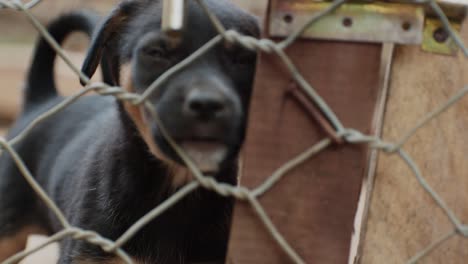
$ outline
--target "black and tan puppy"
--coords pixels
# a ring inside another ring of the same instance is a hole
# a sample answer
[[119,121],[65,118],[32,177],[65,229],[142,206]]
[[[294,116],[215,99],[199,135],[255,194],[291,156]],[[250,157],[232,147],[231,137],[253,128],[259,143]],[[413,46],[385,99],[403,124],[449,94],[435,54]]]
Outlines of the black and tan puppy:
[[[157,125],[140,109],[110,97],[91,96],[85,98],[41,124],[24,140],[15,147],[35,177],[59,205],[72,225],[96,232],[114,241],[143,215],[165,200],[192,178],[162,135]],[[222,43],[168,80],[149,98],[149,102],[156,108],[167,130],[204,172],[223,182],[236,184],[236,158],[244,137],[246,118],[255,65],[255,54],[234,45],[226,45]],[[162,73],[191,54],[218,34],[202,10],[194,1],[187,1],[187,24],[180,43],[174,46],[160,30],[162,7],[160,1],[125,1],[116,8],[96,32],[83,69],[86,74],[92,75],[103,55],[115,64],[109,70],[113,84],[120,84],[129,91],[141,93]],[[223,263],[225,258],[232,205],[232,200],[206,190],[200,189],[191,194],[153,221],[128,242],[124,248],[137,263]],[[21,241],[31,230],[38,229],[50,234],[62,228],[52,214],[42,205],[7,155],[2,155],[0,162],[0,245]],[[14,136],[34,118],[62,99],[56,92],[51,78],[53,55],[34,62],[27,87],[24,111],[9,135]],[[257,20],[224,0],[206,0],[209,7],[220,19],[226,28],[235,29],[245,34],[258,36]],[[60,263],[117,263],[117,258],[85,242],[66,240],[61,245]],[[38,49],[37,56],[45,51]]]

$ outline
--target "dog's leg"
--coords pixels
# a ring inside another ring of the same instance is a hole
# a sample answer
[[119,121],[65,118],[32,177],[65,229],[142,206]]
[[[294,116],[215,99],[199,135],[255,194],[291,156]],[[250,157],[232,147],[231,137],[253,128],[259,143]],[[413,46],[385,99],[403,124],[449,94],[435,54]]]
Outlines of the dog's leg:
[[21,174],[10,157],[4,153],[0,157],[0,263],[9,257],[25,249],[28,236],[31,234],[47,234],[47,228],[43,227],[37,206],[37,199],[33,191]]
[[[25,249],[29,235],[34,234],[49,235],[48,229],[42,225],[41,217],[38,212],[34,195],[21,176],[16,173],[0,173],[0,178],[2,178],[0,182],[0,263],[17,253]],[[0,169],[2,166],[2,162],[0,162]],[[3,168],[9,167],[5,165]]]
[[30,225],[22,228],[10,235],[5,236],[0,239],[0,262],[1,262],[12,256],[17,253],[25,249],[28,237],[32,234],[48,234],[42,227],[34,225]]

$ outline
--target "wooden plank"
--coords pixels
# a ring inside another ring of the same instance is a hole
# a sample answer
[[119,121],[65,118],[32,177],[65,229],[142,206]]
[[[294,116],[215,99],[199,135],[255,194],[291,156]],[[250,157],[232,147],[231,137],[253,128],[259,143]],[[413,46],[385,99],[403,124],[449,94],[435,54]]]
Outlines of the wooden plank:
[[[365,236],[367,219],[369,211],[370,201],[372,194],[374,181],[377,168],[380,151],[376,149],[372,149],[370,153],[368,170],[364,179],[362,185],[359,201],[354,224],[354,233],[352,237],[350,257],[349,263],[356,263],[360,256],[360,252],[362,251],[362,240]],[[390,80],[395,47],[395,43],[384,43],[382,49],[380,72],[380,80],[379,89],[380,93],[378,97],[379,101],[376,106],[373,123],[375,127],[375,131],[374,135],[378,137],[382,136],[383,125],[390,84]]]
[[[395,156],[381,155],[372,196],[366,234],[364,240],[361,264],[384,263],[404,263],[417,253],[453,229],[446,216],[422,188],[406,165]],[[456,92],[468,84],[468,61],[461,52],[455,57],[433,54],[424,52],[417,46],[399,46],[396,50],[384,128],[384,139],[391,141],[397,140],[423,116],[443,103]],[[405,150],[412,156],[428,182],[446,202],[464,224],[468,223],[468,207],[466,203],[468,199],[468,178],[466,174],[468,167],[466,160],[468,153],[468,117],[468,98],[465,98],[455,106],[420,130],[405,146]],[[457,236],[444,243],[420,263],[465,263],[468,256],[468,240]],[[462,38],[468,44],[468,20],[462,27]]]
[[[309,263],[347,263],[349,254],[353,223],[363,177],[367,171],[368,151],[365,147],[345,145],[332,147],[294,170],[265,195],[259,199],[276,226],[299,254]],[[296,102],[285,94],[293,82],[281,63],[276,57],[263,54],[260,59],[256,85],[253,95],[248,133],[245,149],[241,183],[250,188],[258,186],[276,169],[290,159],[327,136],[323,131]],[[373,133],[372,120],[378,93],[381,44],[363,44],[336,42],[300,40],[291,46],[287,51],[302,73],[326,100],[346,126],[355,128],[367,133]],[[290,263],[287,258],[273,240],[249,206],[238,202],[235,209],[228,263]]]

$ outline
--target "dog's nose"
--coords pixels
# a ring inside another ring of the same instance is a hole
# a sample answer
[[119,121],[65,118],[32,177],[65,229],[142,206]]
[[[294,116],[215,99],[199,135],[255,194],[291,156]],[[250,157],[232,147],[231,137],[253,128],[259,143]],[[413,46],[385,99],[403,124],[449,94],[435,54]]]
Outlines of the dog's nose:
[[186,110],[190,115],[195,116],[199,118],[206,119],[214,118],[224,111],[225,111],[226,107],[226,101],[223,95],[216,91],[203,90],[195,89],[190,91],[187,97],[186,102]]

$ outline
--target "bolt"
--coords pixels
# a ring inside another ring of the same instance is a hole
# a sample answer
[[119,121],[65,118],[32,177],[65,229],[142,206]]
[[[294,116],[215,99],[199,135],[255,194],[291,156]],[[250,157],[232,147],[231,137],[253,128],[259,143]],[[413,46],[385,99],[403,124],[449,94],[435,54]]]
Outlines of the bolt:
[[406,21],[406,23],[405,21],[402,25],[402,29],[406,31],[409,31],[411,28],[411,23]]
[[351,27],[353,23],[353,20],[351,18],[347,17],[345,17],[342,22],[343,26],[347,27]]
[[286,16],[285,14],[283,18],[284,22],[285,22],[289,24],[293,22],[294,19],[292,15],[290,14],[286,14]]
[[433,36],[436,41],[440,43],[442,43],[446,42],[449,36],[449,35],[445,29],[441,27],[440,27],[434,31]]

